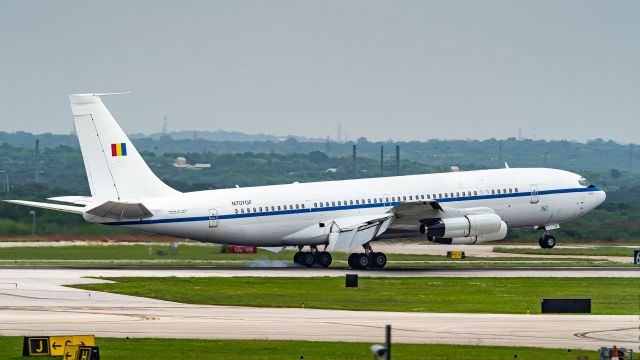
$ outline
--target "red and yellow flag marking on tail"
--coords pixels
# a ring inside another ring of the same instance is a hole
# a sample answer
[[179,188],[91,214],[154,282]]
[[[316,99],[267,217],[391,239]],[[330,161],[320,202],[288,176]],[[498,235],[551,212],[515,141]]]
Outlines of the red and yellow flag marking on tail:
[[111,148],[112,156],[127,156],[126,143],[118,143],[116,144],[111,144]]

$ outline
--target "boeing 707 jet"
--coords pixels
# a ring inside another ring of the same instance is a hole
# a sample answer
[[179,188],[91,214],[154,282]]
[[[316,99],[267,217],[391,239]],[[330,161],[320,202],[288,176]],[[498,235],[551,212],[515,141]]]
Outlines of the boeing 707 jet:
[[302,265],[328,267],[332,261],[331,252],[349,252],[348,264],[353,268],[383,268],[387,262],[386,254],[374,251],[372,244],[386,231],[395,227],[413,230],[430,241],[442,244],[474,244],[505,239],[508,229],[521,228],[544,229],[539,241],[541,248],[553,248],[557,242],[549,231],[559,228],[559,224],[578,218],[600,205],[606,198],[605,192],[579,175],[567,171],[544,168],[512,168],[292,184],[199,191],[184,193],[169,187],[152,172],[128,137],[102,102],[100,94],[70,94],[71,107],[90,189],[91,196],[67,196],[50,198],[51,202],[6,200],[11,203],[77,214],[89,222],[214,243],[284,248],[291,247],[297,248],[293,261]]

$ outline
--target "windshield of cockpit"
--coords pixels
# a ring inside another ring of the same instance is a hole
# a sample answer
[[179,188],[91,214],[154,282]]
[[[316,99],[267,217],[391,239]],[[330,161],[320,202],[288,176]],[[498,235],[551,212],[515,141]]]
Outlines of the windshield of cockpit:
[[580,185],[584,187],[592,187],[595,185],[592,185],[589,181],[582,177],[583,178],[580,178],[578,182],[579,184]]

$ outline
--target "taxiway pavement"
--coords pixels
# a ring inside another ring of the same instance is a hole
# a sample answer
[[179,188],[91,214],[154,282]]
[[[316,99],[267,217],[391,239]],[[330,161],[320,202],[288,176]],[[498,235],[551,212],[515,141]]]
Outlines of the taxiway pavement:
[[[393,341],[408,343],[436,343],[525,346],[594,349],[600,345],[638,346],[638,316],[598,315],[532,315],[417,313],[271,308],[190,305],[151,299],[68,288],[63,285],[101,282],[105,280],[86,278],[93,276],[342,276],[348,270],[297,269],[198,269],[184,270],[24,268],[1,268],[0,273],[0,335],[46,335],[76,333],[91,333],[104,337],[145,337],[223,339],[281,339],[379,342],[383,340],[385,323],[393,325]],[[414,276],[502,276],[509,274],[523,276],[547,276],[555,273],[546,269],[529,273],[524,270],[471,270],[445,269],[412,272]],[[578,271],[572,268],[570,272],[556,271],[566,276],[576,273],[580,276],[638,276],[639,271],[632,271],[603,269]],[[408,276],[401,271],[375,272],[375,275]]]

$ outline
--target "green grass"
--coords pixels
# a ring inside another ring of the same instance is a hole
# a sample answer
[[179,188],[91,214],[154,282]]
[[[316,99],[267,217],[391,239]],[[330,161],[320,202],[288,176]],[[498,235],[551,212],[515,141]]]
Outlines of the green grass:
[[514,248],[498,247],[494,248],[494,252],[501,253],[523,254],[532,255],[571,255],[600,256],[627,256],[631,259],[634,255],[634,250],[640,250],[640,244],[638,248],[616,247],[585,248],[564,248],[542,249],[530,249]]
[[[367,360],[372,358],[369,348],[371,344],[361,343],[248,340],[204,340],[182,339],[132,339],[98,338],[97,343],[100,349],[101,360],[125,359],[130,360],[198,360],[202,359],[259,360],[299,360],[302,354],[306,360]],[[595,351],[556,349],[548,349],[521,347],[473,346],[429,344],[393,344],[392,349],[393,358],[406,360],[419,359],[442,360],[448,359],[467,360],[496,360],[513,359],[515,354],[519,360],[573,360],[580,355],[585,355],[592,359],[597,359]],[[21,356],[22,337],[0,337],[0,358],[11,360],[25,359]],[[61,358],[47,357],[36,357],[43,360]]]
[[637,314],[640,279],[618,278],[390,278],[360,277],[360,288],[345,288],[343,277],[299,278],[234,277],[230,278],[213,277],[207,278],[172,278],[108,278],[118,283],[106,284],[78,285],[77,288],[161,299],[184,303],[268,307],[300,307],[302,303],[307,308],[358,310],[436,312],[506,313],[524,314],[529,311],[533,314],[540,312],[540,301],[544,298],[592,298],[592,314]]
[[[94,245],[0,248],[0,265],[65,265],[88,266],[121,265],[135,266],[139,265],[150,266],[247,266],[264,260],[291,262],[294,252],[290,251],[274,253],[259,249],[257,254],[232,254],[220,253],[220,247],[180,244],[177,251],[167,245],[155,244],[153,245]],[[517,261],[536,260],[545,259],[501,257],[492,258],[476,257],[469,257],[463,260],[451,260],[442,255],[388,254],[389,267],[515,267],[586,266],[621,266],[616,263],[579,259],[563,258],[561,262],[552,262],[528,264]],[[347,254],[334,253],[334,266],[346,267]],[[399,263],[395,261],[422,261],[419,263]],[[163,251],[165,255],[159,255],[157,251]]]

